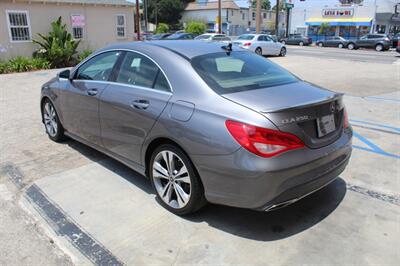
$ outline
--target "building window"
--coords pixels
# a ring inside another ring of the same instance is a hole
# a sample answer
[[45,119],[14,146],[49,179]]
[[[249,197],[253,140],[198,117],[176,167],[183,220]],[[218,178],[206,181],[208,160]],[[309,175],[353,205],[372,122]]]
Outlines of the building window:
[[123,14],[119,15],[117,15],[117,26],[116,24],[117,36],[119,38],[125,38],[126,36],[126,24],[125,15]]
[[266,19],[266,13],[263,13],[263,19]]
[[231,16],[234,16],[234,10],[231,10]]
[[83,37],[83,28],[81,27],[73,27],[73,38],[76,39],[82,39]]
[[256,18],[256,13],[254,12],[252,12],[252,20],[255,20]]
[[29,16],[27,11],[10,11],[6,11],[7,16],[7,20],[9,31],[10,40],[13,42],[19,42],[30,41],[31,39],[31,32],[30,25]]
[[245,20],[245,13],[243,11],[242,16],[242,20]]

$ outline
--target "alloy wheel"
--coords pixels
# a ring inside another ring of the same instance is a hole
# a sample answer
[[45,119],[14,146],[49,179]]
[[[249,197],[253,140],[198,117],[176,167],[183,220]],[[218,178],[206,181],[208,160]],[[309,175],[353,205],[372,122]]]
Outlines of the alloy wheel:
[[383,50],[383,46],[379,44],[378,45],[377,44],[375,48],[377,52],[378,50],[379,52]]
[[286,48],[284,47],[282,47],[280,52],[280,56],[285,56],[286,54]]
[[300,42],[299,45],[302,46],[304,45],[304,42]]
[[348,49],[353,50],[355,48],[353,44],[349,44],[348,47]]
[[175,209],[181,209],[187,205],[191,196],[191,178],[187,167],[182,159],[174,152],[167,150],[163,150],[156,155],[152,167],[152,176],[154,185],[159,196],[164,203]]
[[319,48],[320,47],[323,47],[323,43],[319,42],[321,43],[318,43]]
[[259,55],[262,55],[262,51],[261,48],[257,47],[259,48],[256,48],[255,53]]
[[45,125],[47,133],[52,137],[55,137],[57,134],[58,130],[57,117],[56,112],[52,104],[48,102],[46,102],[44,106],[43,115]]
[[338,48],[343,48],[343,44],[340,43],[338,46]]

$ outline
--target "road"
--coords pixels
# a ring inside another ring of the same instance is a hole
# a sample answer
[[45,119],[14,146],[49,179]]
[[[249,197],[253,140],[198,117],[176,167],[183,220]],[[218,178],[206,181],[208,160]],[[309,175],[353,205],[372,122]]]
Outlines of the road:
[[[267,264],[282,265],[316,264],[333,265],[398,265],[400,240],[400,169],[399,66],[381,62],[366,62],[344,58],[338,59],[291,53],[284,57],[273,57],[269,59],[291,71],[301,78],[327,88],[345,93],[345,101],[355,133],[352,159],[346,171],[333,183],[324,189],[286,208],[267,213],[210,205],[195,215],[184,217],[173,215],[158,205],[148,180],[117,162],[84,145],[72,140],[59,144],[49,141],[40,122],[38,103],[41,84],[53,77],[57,70],[5,75],[0,75],[0,243],[7,243],[0,246],[0,265],[89,265],[93,263],[100,265],[171,265],[175,264],[198,265],[263,265]],[[292,49],[307,52],[314,47]]]
[[354,61],[362,62],[366,62],[388,64],[392,64],[400,61],[400,54],[393,50],[386,51],[382,52],[376,52],[378,51],[364,49],[354,50],[343,49],[327,47],[306,46],[300,47],[302,46],[287,45],[288,55],[304,56],[309,57],[314,57],[328,59],[334,59]]

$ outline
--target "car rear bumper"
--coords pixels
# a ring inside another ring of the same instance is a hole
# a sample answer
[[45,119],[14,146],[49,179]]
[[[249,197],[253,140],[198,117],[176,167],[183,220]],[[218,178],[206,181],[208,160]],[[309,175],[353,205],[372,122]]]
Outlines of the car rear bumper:
[[246,150],[241,149],[230,155],[213,156],[212,158],[207,156],[191,156],[202,179],[207,200],[213,203],[257,210],[269,210],[296,201],[309,194],[325,186],[337,178],[345,168],[351,155],[351,141],[352,131],[347,129],[337,141],[325,147],[313,150],[309,149],[292,151],[273,158],[262,158],[252,154]]

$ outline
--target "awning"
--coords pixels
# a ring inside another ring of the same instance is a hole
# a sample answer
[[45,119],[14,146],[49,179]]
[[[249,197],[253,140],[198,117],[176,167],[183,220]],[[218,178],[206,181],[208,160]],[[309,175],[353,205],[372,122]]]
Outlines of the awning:
[[307,20],[306,21],[306,25],[311,26],[319,26],[323,23],[327,23],[331,26],[371,26],[372,22],[372,18],[311,18]]

